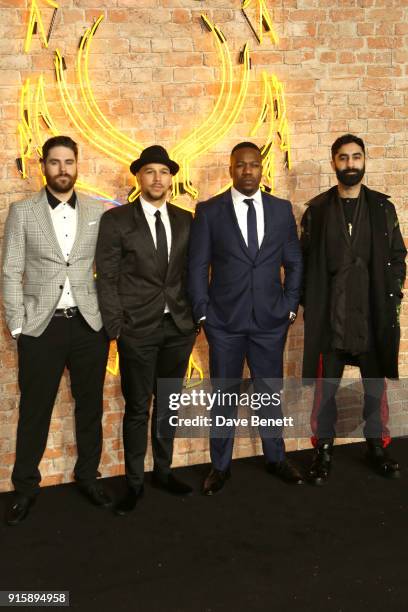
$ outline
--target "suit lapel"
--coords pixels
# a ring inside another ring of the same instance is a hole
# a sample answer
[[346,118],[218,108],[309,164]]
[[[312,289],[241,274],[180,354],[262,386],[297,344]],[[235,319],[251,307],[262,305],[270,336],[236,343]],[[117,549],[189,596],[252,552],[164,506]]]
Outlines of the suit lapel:
[[261,251],[267,244],[271,238],[271,235],[273,231],[273,225],[274,227],[272,216],[273,218],[273,207],[269,204],[268,200],[269,196],[261,191],[262,202],[263,206],[264,216],[264,234],[262,242],[259,248],[258,255]]
[[155,262],[158,270],[157,251],[149,225],[147,221],[139,198],[136,198],[134,205],[134,214],[136,223],[135,226],[135,233],[136,231],[138,241],[141,245],[142,250],[146,251],[146,256],[149,257],[149,252]]
[[225,213],[229,221],[229,224],[238,241],[241,248],[249,260],[250,258],[249,251],[239,226],[237,217],[235,211],[231,194],[230,188],[223,196],[223,202],[222,202]]
[[83,234],[87,225],[88,219],[88,206],[76,193],[77,201],[77,225],[75,238],[73,246],[71,250],[70,259],[75,255],[77,250],[82,243]]
[[50,208],[45,190],[43,188],[40,192],[35,206],[33,206],[33,211],[42,230],[44,235],[47,240],[62,259],[64,259],[61,249],[56,236],[50,213]]
[[177,251],[177,247],[180,243],[180,239],[182,232],[183,227],[181,220],[177,214],[175,207],[171,204],[167,202],[167,209],[169,217],[172,235],[171,246],[169,261],[168,269],[167,274],[169,273],[170,268],[174,261],[176,256]]
[[364,191],[365,198],[368,208],[371,222],[372,234],[372,245],[377,244],[379,245],[383,243],[385,230],[388,237],[389,244],[391,247],[392,233],[391,228],[387,228],[387,220],[386,209],[383,204],[389,196],[385,195],[380,199],[375,192],[373,192],[364,185],[361,187]]

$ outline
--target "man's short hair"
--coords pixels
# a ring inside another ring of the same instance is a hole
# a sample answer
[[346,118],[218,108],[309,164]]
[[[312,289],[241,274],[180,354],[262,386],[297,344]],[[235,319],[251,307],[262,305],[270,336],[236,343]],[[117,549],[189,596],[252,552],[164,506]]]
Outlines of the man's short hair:
[[343,135],[336,139],[332,145],[331,150],[332,159],[334,160],[336,154],[341,147],[346,144],[355,143],[362,148],[364,155],[365,153],[365,147],[364,143],[362,139],[352,134],[348,133],[348,134]]
[[257,150],[261,155],[261,151],[259,147],[254,143],[247,141],[239,143],[238,144],[234,146],[231,152],[231,157],[234,153],[234,152],[240,149],[247,148],[251,148]]
[[78,145],[73,139],[68,136],[59,135],[49,139],[43,144],[42,149],[42,156],[41,161],[46,161],[49,151],[53,148],[59,146],[63,146],[68,148],[72,150],[74,154],[76,159],[78,158]]

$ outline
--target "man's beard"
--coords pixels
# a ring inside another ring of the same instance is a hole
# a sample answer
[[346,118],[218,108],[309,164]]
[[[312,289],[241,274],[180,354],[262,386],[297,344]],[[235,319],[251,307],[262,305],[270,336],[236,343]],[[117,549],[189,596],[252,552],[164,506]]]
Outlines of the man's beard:
[[[72,190],[74,186],[77,179],[77,173],[74,175],[68,175],[68,174],[51,177],[49,177],[46,172],[45,176],[47,184],[51,189],[57,193],[61,193],[62,194],[67,193]],[[58,180],[63,177],[62,176],[68,180],[62,183]]]
[[364,176],[365,172],[365,164],[363,168],[354,170],[347,169],[343,170],[335,169],[336,175],[338,180],[342,185],[350,187],[354,186],[361,182]]
[[163,200],[167,198],[167,195],[169,190],[164,188],[161,192],[154,192],[149,189],[146,189],[145,196],[146,194],[147,198],[154,202]]

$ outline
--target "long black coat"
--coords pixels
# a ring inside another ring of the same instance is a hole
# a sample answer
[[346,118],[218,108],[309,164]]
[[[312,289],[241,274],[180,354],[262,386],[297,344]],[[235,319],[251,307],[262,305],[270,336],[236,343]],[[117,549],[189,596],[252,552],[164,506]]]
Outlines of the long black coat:
[[[370,312],[372,321],[375,347],[382,371],[382,376],[390,378],[398,378],[398,358],[400,335],[399,312],[406,271],[405,258],[407,252],[401,234],[395,208],[386,195],[363,187],[369,210],[372,235],[371,257],[369,270],[370,278]],[[301,224],[302,231],[301,242],[304,259],[304,279],[303,298],[305,326],[303,372],[303,377],[311,379],[316,377],[320,354],[329,349],[330,337],[330,280],[327,268],[326,245],[326,231],[328,206],[338,187],[334,187],[308,202],[308,207],[303,216]]]

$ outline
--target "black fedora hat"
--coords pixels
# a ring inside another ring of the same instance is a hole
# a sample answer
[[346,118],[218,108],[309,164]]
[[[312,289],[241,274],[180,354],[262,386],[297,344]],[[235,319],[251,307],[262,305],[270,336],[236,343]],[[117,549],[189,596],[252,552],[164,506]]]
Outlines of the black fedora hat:
[[130,167],[130,172],[135,175],[140,169],[143,166],[150,163],[157,163],[162,164],[168,167],[172,175],[175,175],[179,170],[179,165],[175,161],[171,160],[165,148],[159,145],[154,145],[144,149],[141,154],[139,159],[133,161]]

